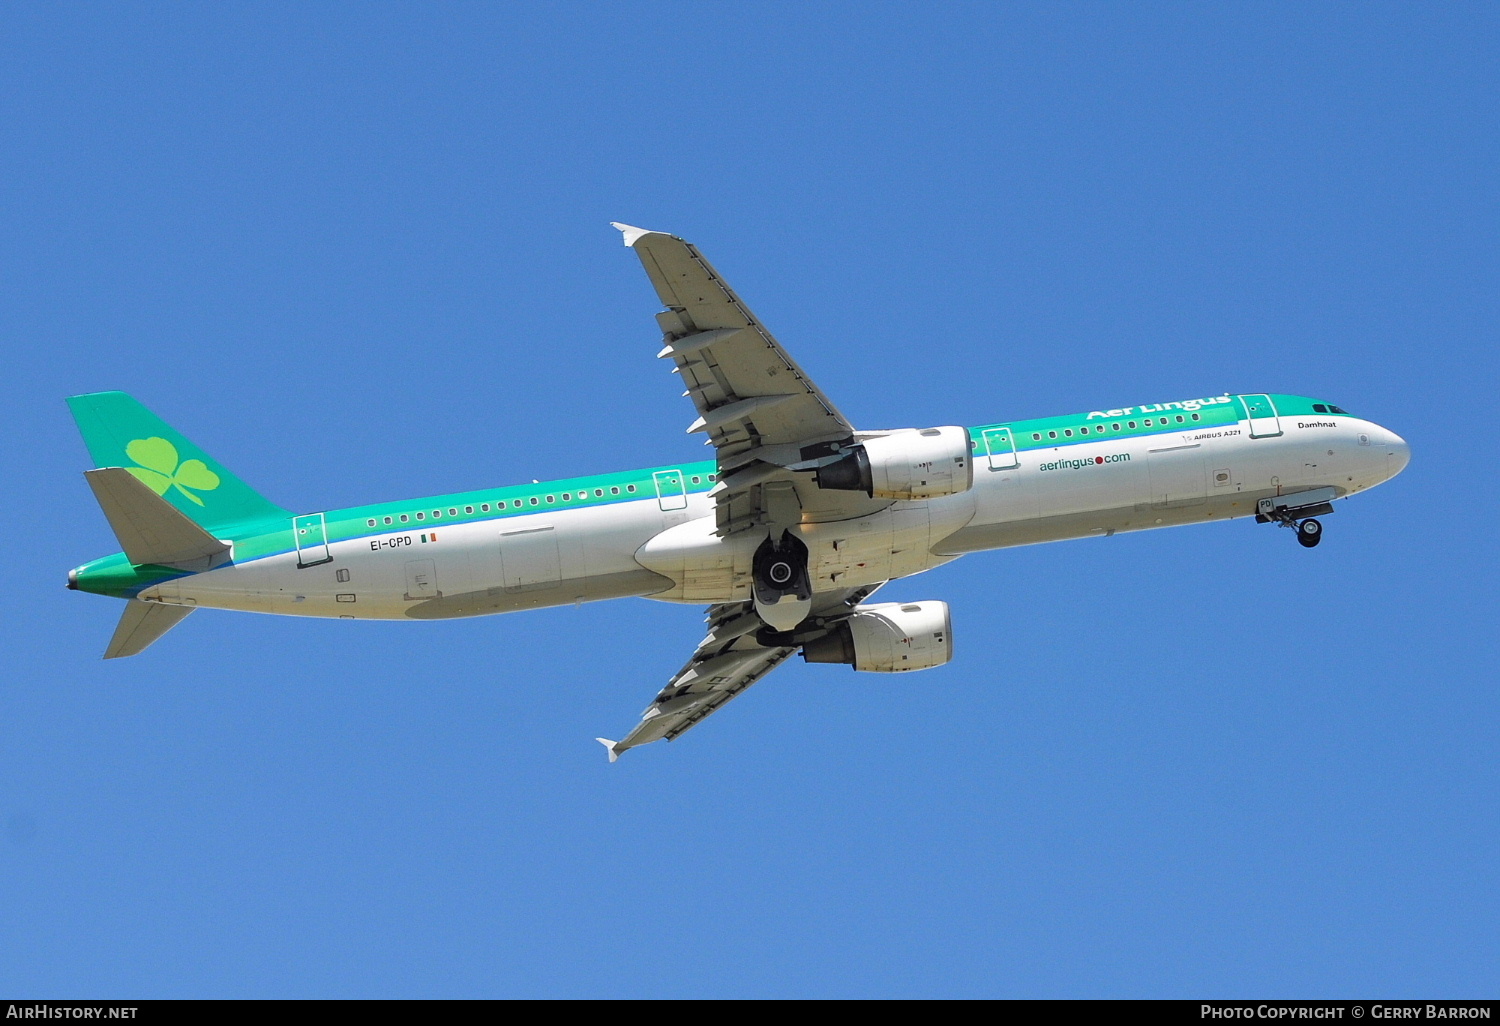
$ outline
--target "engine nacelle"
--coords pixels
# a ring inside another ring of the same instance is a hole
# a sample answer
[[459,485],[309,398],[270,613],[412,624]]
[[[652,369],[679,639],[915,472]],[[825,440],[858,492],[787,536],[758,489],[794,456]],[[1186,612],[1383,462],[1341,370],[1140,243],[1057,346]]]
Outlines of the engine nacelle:
[[948,604],[939,600],[913,603],[882,603],[856,606],[855,612],[826,635],[804,645],[803,658],[810,663],[841,663],[851,665],[856,671],[879,672],[899,672],[937,667],[950,661],[952,656],[951,619]]
[[965,428],[950,426],[924,429],[905,429],[865,439],[852,448],[847,455],[817,471],[817,482],[820,487],[835,490],[864,491],[868,496],[896,499],[926,499],[958,494],[969,490],[973,483],[973,462],[969,432]]

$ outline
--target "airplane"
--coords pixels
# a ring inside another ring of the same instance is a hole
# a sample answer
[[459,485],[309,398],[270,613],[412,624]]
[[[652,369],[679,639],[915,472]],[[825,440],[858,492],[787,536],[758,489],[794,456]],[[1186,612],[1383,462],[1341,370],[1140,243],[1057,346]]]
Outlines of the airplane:
[[311,513],[296,513],[273,504],[131,397],[121,392],[87,393],[67,400],[95,467],[84,474],[123,550],[69,571],[68,588],[129,600],[103,658],[137,655],[199,607],[345,619],[436,620],[628,597],[707,605],[708,634],[621,740],[598,738],[613,763],[628,748],[679,737],[797,653],[808,663],[841,664],[866,672],[904,672],[941,667],[954,655],[951,613],[945,601],[870,602],[881,586],[983,550],[1240,518],[1288,527],[1302,546],[1316,547],[1334,503],[1395,477],[1409,462],[1409,446],[1398,434],[1325,401],[1290,394],[1224,394],[975,426],[857,430],[693,245],[676,236],[614,223],[645,269],[661,303],[662,350],[698,413],[686,431],[706,434],[714,459]]

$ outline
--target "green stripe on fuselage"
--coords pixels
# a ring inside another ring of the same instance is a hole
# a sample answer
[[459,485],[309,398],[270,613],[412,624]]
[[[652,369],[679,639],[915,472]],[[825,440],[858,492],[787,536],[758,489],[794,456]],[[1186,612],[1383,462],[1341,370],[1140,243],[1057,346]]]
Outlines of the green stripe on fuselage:
[[[329,544],[398,531],[438,531],[454,525],[513,518],[566,509],[581,509],[656,498],[655,472],[680,470],[688,493],[701,493],[713,487],[717,467],[713,459],[697,462],[353,507],[326,512],[326,535]],[[1010,429],[1018,451],[1130,438],[1239,422],[1244,414],[1238,397],[1221,396],[1119,409],[1123,416],[1108,416],[1113,410],[991,424],[970,428],[977,459],[985,458],[984,432],[1000,428]],[[188,574],[168,567],[133,567],[121,553],[85,564],[76,571],[79,590],[130,598],[145,588]],[[295,551],[290,522],[284,519],[247,524],[233,536],[235,561],[239,563]],[[1280,416],[1349,416],[1315,411],[1313,399],[1292,395],[1270,394]]]

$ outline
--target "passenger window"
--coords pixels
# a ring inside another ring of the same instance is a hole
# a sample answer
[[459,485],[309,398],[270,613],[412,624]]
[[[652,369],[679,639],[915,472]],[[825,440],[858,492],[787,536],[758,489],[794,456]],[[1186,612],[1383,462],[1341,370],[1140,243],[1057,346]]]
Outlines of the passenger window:
[[471,505],[464,507],[466,514],[473,514],[475,511],[474,507]]
[[481,512],[490,512],[490,503],[483,503],[481,506]]
[[1041,440],[1041,433],[1033,433],[1033,440]]
[[399,517],[400,522],[404,523],[408,522],[409,518],[407,514],[401,514]]
[[602,489],[595,489],[594,493],[596,497],[602,497],[604,493]]
[[440,519],[442,514],[440,510],[432,510],[432,517],[435,519]]
[[376,520],[372,518],[367,521],[367,527],[376,527]]
[[451,508],[447,511],[449,516],[457,516],[457,508]]
[[1197,413],[1193,413],[1190,418],[1194,421],[1200,420],[1200,415]]
[[617,495],[621,492],[618,486],[612,486],[610,489],[610,493],[613,495]]
[[1118,423],[1114,423],[1112,426],[1112,430],[1117,432],[1121,430],[1121,425]]
[[1181,415],[1176,415],[1175,419],[1177,423],[1183,423],[1185,418]]
[[1056,439],[1057,435],[1056,431],[1049,431],[1048,434],[1049,438]]
[[393,520],[391,516],[384,516],[384,524],[388,525],[392,524]]
[[531,505],[535,506],[538,505],[538,499],[535,497],[531,497],[529,501]]
[[691,478],[692,484],[700,484],[700,476],[695,475]]
[[1064,434],[1067,437],[1072,437],[1073,433],[1072,429],[1065,429]]
[[416,520],[420,521],[424,519],[424,513],[419,511],[415,515]]
[[627,491],[632,493],[636,491],[636,486],[632,484],[627,486]]

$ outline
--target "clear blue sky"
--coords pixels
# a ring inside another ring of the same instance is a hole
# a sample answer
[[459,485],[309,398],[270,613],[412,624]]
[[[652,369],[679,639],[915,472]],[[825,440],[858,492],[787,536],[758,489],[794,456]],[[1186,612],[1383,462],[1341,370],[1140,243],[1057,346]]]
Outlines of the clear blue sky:
[[[9,5],[0,15],[0,313],[9,428],[0,704],[0,994],[7,996],[566,996],[811,995],[1494,996],[1500,983],[1500,744],[1496,644],[1497,9],[1491,4],[255,4]],[[619,736],[701,636],[697,609],[637,600],[440,624],[336,623],[203,611],[138,659],[99,661],[120,606],[63,588],[67,568],[117,548],[80,475],[88,461],[61,398],[104,388],[130,391],[276,501],[305,510],[695,458],[690,409],[656,352],[655,297],[608,220],[676,232],[699,244],[846,413],[862,427],[969,424],[1235,391],[1311,393],[1392,427],[1412,442],[1413,464],[1397,481],[1341,506],[1315,552],[1278,530],[1241,522],[979,555],[890,589],[954,605],[956,660],[939,671],[890,678],[795,662],[678,742],[635,751],[611,768],[593,736]]]

